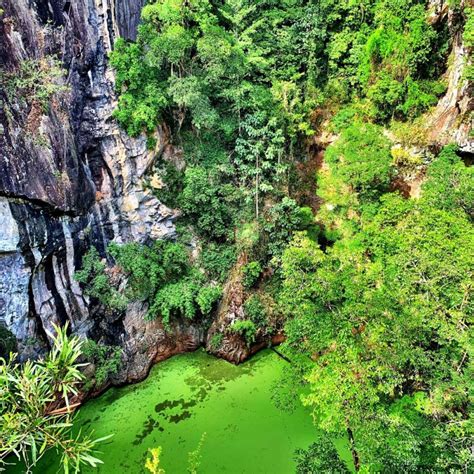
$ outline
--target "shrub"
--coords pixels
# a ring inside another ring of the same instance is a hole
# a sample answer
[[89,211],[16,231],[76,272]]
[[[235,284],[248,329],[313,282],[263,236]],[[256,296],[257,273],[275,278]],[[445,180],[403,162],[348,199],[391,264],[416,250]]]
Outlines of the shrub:
[[443,149],[439,155],[428,168],[426,181],[423,185],[422,190],[422,197],[424,201],[430,204],[430,206],[451,211],[455,211],[461,208],[472,220],[474,217],[474,166],[467,167],[458,155],[456,146],[448,146]]
[[128,292],[132,298],[145,300],[153,297],[158,289],[167,283],[175,282],[188,274],[190,268],[188,252],[183,244],[173,242],[165,240],[157,240],[150,246],[134,243],[120,245],[113,243],[109,245],[108,250],[117,263],[128,276]]
[[251,222],[242,224],[238,227],[237,238],[237,242],[238,248],[248,252],[252,250],[258,244],[260,236],[259,231],[258,224],[255,220]]
[[121,366],[122,349],[120,347],[107,345],[95,342],[94,340],[89,339],[82,345],[82,352],[87,361],[94,364],[95,368],[95,385],[99,387],[103,385],[110,377],[118,373]]
[[17,344],[16,338],[12,332],[5,326],[0,322],[0,358],[8,360],[10,353],[15,352]]
[[151,301],[151,305],[146,317],[151,320],[158,316],[162,317],[165,326],[169,326],[171,316],[182,316],[188,319],[193,319],[197,311],[196,300],[201,288],[201,282],[197,279],[190,277],[186,277],[177,281],[166,284],[159,289]]
[[106,307],[115,310],[122,311],[126,309],[127,303],[127,299],[115,289],[106,273],[107,264],[100,257],[99,253],[95,247],[91,247],[87,253],[83,257],[81,270],[77,271],[73,277],[84,286],[86,295],[93,297]]
[[210,346],[212,350],[218,350],[222,343],[224,337],[222,333],[216,333],[211,337],[210,342]]
[[256,283],[262,271],[262,268],[259,262],[255,261],[252,261],[242,267],[243,277],[243,284],[246,289],[252,288]]
[[221,298],[222,294],[222,288],[215,286],[205,286],[200,289],[196,298],[196,302],[200,310],[203,315],[208,315],[211,311],[217,301]]
[[32,472],[38,462],[49,449],[54,450],[59,457],[65,473],[79,472],[85,464],[94,469],[102,462],[94,457],[97,443],[109,437],[93,440],[73,428],[74,410],[68,409],[73,399],[78,393],[83,377],[77,362],[81,354],[82,341],[75,337],[67,337],[68,325],[63,328],[54,326],[55,335],[48,333],[53,346],[46,358],[36,361],[29,360],[21,364],[14,359],[0,363],[0,402],[1,412],[0,435],[0,469],[2,473],[16,458],[22,461],[23,466],[18,467],[18,472]]
[[264,230],[266,234],[266,239],[268,243],[268,253],[273,257],[279,257],[283,252],[286,246],[291,239],[294,232],[299,230],[303,230],[309,227],[314,221],[313,215],[311,209],[307,207],[299,207],[293,199],[284,196],[281,202],[274,205],[270,210],[264,225]]
[[209,171],[202,167],[198,166],[194,167],[189,167],[185,172],[183,192],[179,199],[180,207],[183,211],[184,215],[192,219],[197,231],[202,235],[212,240],[224,240],[232,235],[234,220],[231,204],[234,198],[235,192],[233,186],[224,184],[219,172],[215,169]]
[[255,295],[250,296],[244,304],[244,310],[246,317],[250,319],[256,326],[258,328],[262,328],[266,327],[267,323],[267,311],[261,299],[258,295],[254,294]]
[[345,129],[340,138],[328,148],[325,157],[327,161],[331,165],[331,171],[334,176],[339,178],[349,185],[364,198],[371,198],[388,189],[393,171],[391,163],[390,142],[383,134],[381,128],[375,125],[359,123]]
[[247,320],[238,320],[233,323],[228,329],[232,332],[237,333],[244,337],[245,340],[248,345],[252,344],[255,341],[257,329],[253,321]]
[[323,436],[316,442],[311,444],[307,450],[299,449],[295,451],[296,471],[297,474],[314,474],[318,473],[339,474],[345,474],[350,472],[345,464],[341,459],[332,441]]
[[162,188],[154,191],[155,194],[159,199],[163,203],[167,206],[173,208],[177,208],[179,205],[179,196],[183,189],[184,183],[184,172],[180,170],[172,163],[166,162],[160,170],[159,173],[164,185]]
[[23,60],[20,64],[19,69],[10,73],[0,72],[0,84],[4,87],[10,101],[14,101],[20,99],[28,104],[32,104],[36,102],[41,108],[43,112],[47,112],[50,101],[52,98],[68,91],[67,87],[61,84],[62,79],[65,71],[62,69],[60,61],[50,55],[40,59],[33,59]]
[[225,281],[231,268],[235,264],[236,258],[236,249],[234,245],[217,244],[212,242],[204,245],[200,255],[199,262],[200,266],[204,269],[211,280],[215,280],[220,282]]

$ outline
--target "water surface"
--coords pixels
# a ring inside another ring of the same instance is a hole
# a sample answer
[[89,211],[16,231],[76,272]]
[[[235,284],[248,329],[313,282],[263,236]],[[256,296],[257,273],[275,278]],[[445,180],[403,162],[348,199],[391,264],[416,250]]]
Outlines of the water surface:
[[[236,366],[210,356],[201,350],[194,353],[179,355],[155,366],[146,380],[138,384],[110,390],[100,397],[85,404],[78,413],[77,422],[86,433],[92,428],[96,437],[114,434],[113,438],[101,446],[103,465],[97,470],[83,470],[108,474],[143,473],[148,448],[162,446],[162,466],[168,474],[187,473],[188,452],[195,450],[203,434],[206,433],[202,449],[202,462],[199,472],[207,474],[228,473],[260,473],[283,474],[295,472],[293,456],[295,448],[307,448],[318,436],[308,411],[301,406],[292,412],[278,410],[271,399],[272,387],[289,364],[270,349],[263,351],[244,364]],[[36,471],[47,474],[58,472],[52,455],[43,461]]]

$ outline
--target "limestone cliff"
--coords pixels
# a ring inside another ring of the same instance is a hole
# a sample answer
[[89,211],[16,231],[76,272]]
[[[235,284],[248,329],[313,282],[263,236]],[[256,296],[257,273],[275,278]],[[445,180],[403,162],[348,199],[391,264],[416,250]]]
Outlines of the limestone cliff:
[[[174,235],[174,213],[157,200],[144,186],[144,175],[161,153],[167,141],[166,129],[161,128],[156,131],[157,144],[154,150],[148,150],[145,137],[131,138],[121,131],[111,116],[115,103],[113,74],[107,66],[107,56],[117,35],[134,38],[143,0],[6,0],[0,20],[1,107],[0,112],[0,320],[18,337],[20,354],[24,357],[37,354],[48,344],[45,330],[50,330],[53,322],[69,322],[73,331],[80,334],[98,334],[107,342],[122,345],[125,349],[126,367],[121,376],[122,381],[143,377],[153,359],[173,352],[198,347],[203,337],[199,329],[179,322],[176,337],[167,336],[159,324],[145,324],[142,317],[143,309],[131,304],[125,315],[105,315],[92,306],[73,277],[81,256],[92,243],[101,251],[111,241],[143,241]],[[56,86],[44,103],[41,87]],[[61,74],[55,74],[56,61]],[[30,86],[14,80],[19,77]]]

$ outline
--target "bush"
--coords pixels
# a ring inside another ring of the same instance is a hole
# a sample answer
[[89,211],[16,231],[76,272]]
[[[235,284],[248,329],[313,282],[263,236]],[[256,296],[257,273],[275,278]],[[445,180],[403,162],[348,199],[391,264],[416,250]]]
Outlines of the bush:
[[43,112],[47,112],[50,101],[54,96],[58,96],[68,91],[67,87],[61,84],[65,72],[61,66],[61,62],[52,56],[47,56],[40,59],[32,59],[24,60],[20,63],[19,70],[10,73],[0,72],[0,83],[4,88],[8,96],[10,101],[21,100],[28,104],[37,103],[41,108]]
[[180,206],[185,216],[191,218],[193,223],[200,234],[212,240],[225,240],[232,236],[232,231],[234,223],[233,211],[231,205],[233,201],[235,193],[233,186],[224,184],[222,177],[216,169],[210,171],[200,166],[188,168],[185,173],[183,192],[179,200]]
[[382,129],[375,125],[358,123],[344,130],[339,139],[327,149],[325,158],[331,166],[331,173],[336,177],[341,179],[355,190],[363,198],[372,198],[387,190],[393,173],[393,169],[391,163],[390,142],[383,134]]
[[74,410],[68,409],[78,393],[79,388],[84,379],[78,361],[81,355],[81,347],[83,343],[78,337],[67,337],[68,328],[67,323],[63,328],[53,325],[55,334],[48,333],[52,346],[51,351],[43,358],[37,361],[29,360],[21,364],[14,359],[0,365],[0,402],[1,412],[0,435],[0,471],[4,472],[17,459],[23,464],[15,469],[19,472],[32,472],[48,450],[53,450],[59,459],[65,473],[80,471],[85,464],[94,469],[101,463],[100,459],[94,457],[99,442],[109,437],[93,440],[88,436],[84,436],[73,427],[74,417]]
[[253,321],[247,320],[238,320],[233,323],[228,329],[232,332],[237,333],[244,337],[245,340],[248,345],[252,344],[255,341],[257,329]]
[[433,207],[455,212],[456,210],[461,209],[472,219],[474,219],[474,166],[467,167],[458,155],[456,146],[446,146],[429,167],[427,173],[427,178],[422,188],[422,199]]
[[261,299],[258,295],[254,294],[255,295],[250,296],[244,304],[244,308],[245,316],[251,320],[255,324],[257,328],[265,328],[268,322],[267,319],[267,312],[266,308]]
[[171,208],[177,208],[179,205],[179,196],[183,190],[184,182],[184,172],[180,170],[172,163],[166,162],[159,171],[160,176],[164,185],[162,188],[154,190],[154,193],[162,203]]
[[87,253],[83,256],[81,269],[75,273],[74,277],[79,283],[83,284],[85,294],[96,299],[107,308],[114,310],[121,311],[125,310],[128,302],[126,298],[121,294],[114,287],[110,279],[106,273],[107,264],[101,259],[96,247],[91,247]]
[[244,251],[249,252],[255,248],[259,242],[260,237],[258,225],[257,221],[253,221],[248,223],[244,223],[238,226],[237,235],[237,242],[238,248]]
[[236,258],[236,249],[234,245],[217,244],[212,242],[204,245],[200,255],[199,262],[200,266],[204,269],[211,280],[215,280],[221,282],[225,281],[231,268],[235,264]]
[[87,361],[95,365],[95,385],[99,387],[106,383],[109,378],[110,377],[118,373],[121,366],[122,349],[117,346],[112,346],[98,343],[93,340],[89,339],[82,345],[82,352]]
[[256,283],[262,271],[262,268],[259,262],[255,261],[252,261],[242,267],[243,277],[243,284],[246,289],[252,288]]
[[215,286],[205,286],[200,289],[196,298],[196,302],[200,310],[203,315],[208,315],[212,310],[217,301],[221,298],[222,294],[222,288]]
[[345,464],[341,459],[335,447],[333,442],[323,436],[316,442],[311,444],[307,450],[299,449],[295,451],[296,471],[297,474],[317,474],[321,473],[334,474],[345,474],[350,472]]
[[210,342],[210,346],[213,351],[218,350],[222,343],[224,337],[222,333],[216,333],[211,337]]
[[182,316],[188,319],[192,319],[196,316],[197,310],[197,305],[196,300],[202,285],[198,275],[191,275],[177,281],[166,284],[158,289],[151,301],[151,305],[146,317],[151,320],[156,318],[157,316],[161,316],[165,326],[169,326],[171,316]]
[[299,207],[293,199],[284,196],[283,200],[271,207],[264,225],[264,230],[266,234],[266,239],[268,243],[268,253],[273,257],[279,257],[283,252],[286,246],[291,239],[294,232],[300,230],[306,229],[313,224],[314,218],[311,209],[307,207]]
[[117,263],[128,276],[128,291],[131,298],[145,300],[153,297],[157,290],[165,284],[176,281],[187,275],[190,269],[188,252],[183,244],[173,242],[165,240],[157,240],[150,246],[134,243],[120,245],[113,243],[109,245],[108,250]]
[[17,343],[16,338],[12,332],[8,330],[9,329],[0,323],[0,357],[8,361],[10,353],[16,352]]

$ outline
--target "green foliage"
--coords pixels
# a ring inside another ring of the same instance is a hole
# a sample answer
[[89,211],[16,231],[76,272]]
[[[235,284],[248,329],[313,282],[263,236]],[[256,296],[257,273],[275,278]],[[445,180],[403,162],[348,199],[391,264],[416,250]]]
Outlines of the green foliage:
[[177,208],[179,205],[179,197],[182,192],[184,184],[184,173],[182,170],[178,170],[176,166],[172,163],[167,162],[159,169],[159,173],[164,185],[161,189],[154,191],[159,200],[167,206],[171,208]]
[[438,76],[446,54],[445,46],[438,41],[442,37],[426,20],[426,11],[424,6],[413,0],[402,0],[395,2],[381,0],[376,3],[374,10],[375,14],[372,32],[368,35],[358,71],[358,80],[374,108],[373,116],[383,121],[394,116],[402,117],[414,117],[436,103],[438,96],[444,92],[443,84],[428,79]]
[[243,185],[247,188],[255,203],[256,218],[259,218],[260,195],[273,191],[275,185],[281,182],[282,176],[288,168],[282,160],[284,149],[285,138],[282,130],[279,126],[276,118],[268,119],[265,113],[261,112],[249,115],[241,122],[242,134],[237,138],[235,148],[236,154],[235,163]]
[[102,462],[93,456],[97,444],[105,438],[96,440],[80,435],[73,437],[71,433],[73,414],[70,404],[71,398],[78,394],[79,387],[83,380],[77,360],[80,359],[82,342],[77,338],[68,338],[67,326],[63,328],[55,327],[56,335],[49,335],[52,339],[52,350],[46,357],[37,361],[28,361],[21,365],[15,362],[15,357],[8,362],[2,359],[0,365],[0,468],[6,465],[6,458],[12,454],[24,463],[29,473],[46,451],[53,448],[61,452],[61,459],[64,472],[68,473],[70,469],[77,473],[84,464],[94,468]]
[[91,247],[87,253],[83,257],[81,270],[77,271],[74,276],[76,280],[84,285],[85,289],[85,294],[96,299],[106,307],[114,310],[123,311],[127,305],[127,299],[115,289],[106,271],[107,266],[105,260],[101,259],[96,247]]
[[188,218],[192,218],[198,232],[209,239],[220,240],[230,237],[234,222],[231,205],[235,198],[235,190],[231,185],[222,183],[222,178],[219,171],[215,168],[210,171],[202,167],[187,167],[184,179],[184,188],[179,201],[180,207]]
[[336,474],[345,474],[350,472],[344,463],[340,458],[334,445],[330,440],[322,436],[317,442],[311,444],[307,450],[299,449],[295,452],[296,470],[296,474],[317,474],[321,473]]
[[114,259],[120,274],[126,277],[126,289],[118,291],[112,284],[105,261],[100,260],[97,250],[93,248],[84,256],[82,269],[76,273],[76,279],[85,285],[87,294],[95,297],[103,304],[114,309],[123,309],[116,302],[122,303],[131,300],[142,300],[150,303],[147,319],[161,318],[168,327],[171,316],[194,318],[197,314],[208,315],[222,295],[222,288],[207,284],[205,276],[190,264],[188,252],[183,244],[159,239],[150,245],[143,245],[134,242],[121,245],[112,242],[107,249]]
[[229,328],[229,330],[240,335],[244,338],[248,345],[250,345],[255,341],[257,330],[256,326],[254,322],[249,320],[236,320]]
[[427,173],[427,179],[423,186],[423,196],[424,200],[434,207],[452,211],[459,209],[463,210],[471,219],[474,219],[474,168],[466,166],[456,152],[456,146],[449,146],[444,148],[438,157],[430,166]]
[[[193,268],[184,245],[164,242],[145,247],[131,244],[109,251],[129,278],[127,296],[150,301],[149,317],[162,316],[167,325],[172,316],[192,317],[210,313],[221,293],[209,280],[224,282],[239,250],[254,260],[242,269],[246,289],[254,286],[263,266],[273,268],[283,283],[278,300],[287,317],[287,346],[297,376],[311,388],[305,399],[319,428],[332,435],[349,437],[354,461],[363,472],[467,472],[473,468],[469,456],[469,325],[472,318],[473,170],[465,166],[452,148],[446,148],[428,167],[420,199],[414,202],[389,193],[397,172],[424,165],[408,148],[428,145],[422,114],[435,104],[446,88],[441,81],[451,42],[447,19],[428,21],[428,3],[417,0],[307,1],[193,0],[153,0],[144,7],[136,43],[118,40],[111,56],[120,95],[115,116],[131,136],[153,131],[163,119],[171,125],[175,139],[183,145],[186,171],[164,170],[166,188],[160,192],[165,201],[182,209],[185,221],[205,243],[198,261]],[[326,151],[324,165],[317,175],[317,192],[322,201],[318,216],[324,229],[324,248],[317,245],[313,213],[290,198],[291,171],[296,168],[313,129],[321,124],[317,108],[336,112],[331,129],[340,136]],[[298,472],[347,472],[327,437],[297,454]],[[265,297],[253,294],[245,303],[246,320],[234,322],[230,329],[251,344],[269,317]],[[103,262],[93,255],[79,275],[89,294],[109,304],[116,299]],[[458,17],[465,20],[462,36],[468,52],[473,48],[472,8],[455,7]],[[401,146],[393,149],[381,125],[389,123]],[[471,78],[470,58],[464,76]]]
[[467,81],[474,81],[474,66],[472,57],[472,53],[474,49],[474,7],[466,7],[464,10],[464,14],[466,18],[463,34],[463,41],[465,46],[469,52],[466,65],[463,74]]
[[[355,440],[354,447],[365,469],[378,471],[387,469],[412,470],[434,468],[469,469],[469,460],[465,457],[470,422],[465,408],[468,403],[468,369],[464,356],[469,350],[469,330],[465,323],[474,314],[471,293],[474,229],[465,214],[444,209],[444,201],[438,201],[439,209],[427,199],[416,202],[406,201],[395,194],[382,196],[380,205],[362,210],[360,231],[338,241],[324,252],[303,234],[298,236],[283,257],[284,288],[281,302],[290,319],[286,327],[287,347],[294,353],[311,355],[314,365],[305,376],[312,389],[304,402],[312,408],[318,426],[327,432],[341,435],[351,429]],[[459,429],[457,436],[452,429],[454,423]]]
[[267,315],[267,311],[265,306],[260,297],[256,294],[249,297],[244,304],[244,310],[245,316],[253,322],[257,328],[264,328],[268,325]]
[[215,351],[219,349],[222,343],[224,337],[222,333],[216,333],[211,337],[210,341],[210,345],[211,349]]
[[196,274],[181,279],[177,281],[166,284],[160,288],[158,290],[153,298],[147,317],[149,319],[154,319],[158,316],[161,316],[166,326],[168,326],[170,321],[171,316],[182,316],[188,319],[193,319],[196,315],[197,311],[196,300],[199,294],[201,287],[201,283],[198,278],[195,278]]
[[393,171],[391,165],[390,142],[384,137],[380,128],[370,124],[354,124],[343,131],[340,138],[327,150],[325,158],[330,166],[332,174],[354,189],[363,198],[370,198],[378,195],[382,192],[387,190]]
[[221,295],[221,289],[215,286],[205,286],[205,278],[203,274],[191,266],[188,253],[183,244],[163,240],[159,240],[148,246],[132,243],[121,245],[111,244],[108,249],[118,264],[128,277],[128,283],[127,290],[131,298],[149,300],[150,306],[147,316],[148,320],[161,316],[165,325],[169,325],[171,316],[181,316],[191,319],[197,315],[198,311],[203,315],[207,315]]
[[116,72],[116,86],[118,91],[123,93],[119,96],[118,108],[114,111],[114,115],[131,136],[137,136],[143,131],[153,132],[157,123],[169,101],[166,92],[166,77],[161,73],[160,69],[148,61],[143,61],[141,44],[127,44],[124,39],[120,38],[115,43],[114,50],[110,56],[110,62]]
[[118,373],[121,366],[122,360],[121,362],[122,351],[120,347],[107,345],[98,343],[88,338],[84,343],[82,347],[82,351],[83,355],[88,362],[94,364],[95,372],[95,386],[100,387],[106,383],[110,377]]
[[6,327],[2,324],[0,324],[0,359],[8,360],[11,353],[15,352],[17,344],[16,338],[12,332]]
[[260,230],[258,224],[259,223],[255,221],[240,224],[237,230],[237,245],[239,250],[249,252],[253,250],[258,244],[260,239]]
[[[446,149],[429,167],[421,198],[415,202],[388,193],[397,171],[425,164],[403,150],[428,144],[421,114],[434,105],[446,87],[438,80],[445,70],[451,40],[446,18],[430,23],[426,3],[417,0],[307,1],[194,0],[190,1],[154,0],[145,5],[136,43],[118,42],[111,58],[120,95],[116,117],[131,135],[152,131],[164,119],[171,125],[176,140],[182,144],[187,168],[182,175],[165,172],[166,193],[177,192],[168,200],[182,209],[185,221],[205,243],[197,264],[205,271],[193,269],[183,247],[170,250],[170,259],[163,261],[168,242],[158,249],[137,247],[125,257],[113,256],[128,275],[131,295],[151,301],[149,317],[162,316],[167,324],[172,315],[190,317],[211,311],[220,291],[209,280],[223,282],[236,259],[236,250],[276,270],[274,282],[282,278],[279,302],[287,317],[287,345],[296,373],[311,389],[304,402],[312,408],[317,427],[329,433],[350,438],[353,457],[364,472],[469,471],[467,370],[469,349],[468,321],[472,314],[472,174],[451,149]],[[317,244],[313,213],[290,198],[291,178],[314,127],[325,118],[317,109],[337,112],[331,127],[340,137],[326,151],[324,165],[317,175],[317,191],[322,203],[317,217],[324,229],[323,249]],[[298,454],[300,472],[345,472],[331,443],[325,440]],[[269,316],[265,298],[254,295],[245,302],[246,321],[237,321],[229,328],[251,344]],[[252,287],[262,270],[251,264],[244,268],[244,286]],[[381,125],[389,123],[402,146],[394,151]],[[464,43],[470,48],[471,8],[465,8]]]
[[236,250],[234,245],[217,244],[210,241],[202,250],[199,262],[200,266],[204,269],[211,280],[215,280],[219,282],[225,281],[231,268],[235,264],[236,258]]
[[189,270],[189,257],[185,247],[181,244],[164,240],[158,240],[149,246],[133,243],[119,245],[114,243],[110,244],[108,250],[118,265],[128,276],[127,290],[132,299],[149,299],[153,297],[159,288],[171,282],[175,282],[186,276]]
[[250,289],[255,285],[259,278],[262,271],[262,268],[259,262],[255,261],[252,261],[242,267],[243,279],[243,284],[246,289]]
[[312,225],[314,218],[310,208],[303,207],[299,207],[295,201],[285,196],[280,202],[271,207],[268,213],[267,218],[264,223],[264,229],[268,243],[268,253],[272,256],[277,258],[281,255],[292,236],[295,231],[306,229]]
[[6,91],[10,101],[20,100],[29,105],[37,104],[43,112],[47,112],[49,107],[50,101],[53,97],[59,97],[69,90],[62,83],[64,73],[60,61],[51,56],[47,56],[40,59],[32,59],[24,60],[19,64],[19,69],[13,72],[0,72],[0,83]]
[[200,289],[198,293],[196,298],[196,302],[200,310],[203,315],[208,315],[212,310],[216,302],[219,301],[222,295],[222,290],[220,287],[212,286],[205,286]]

